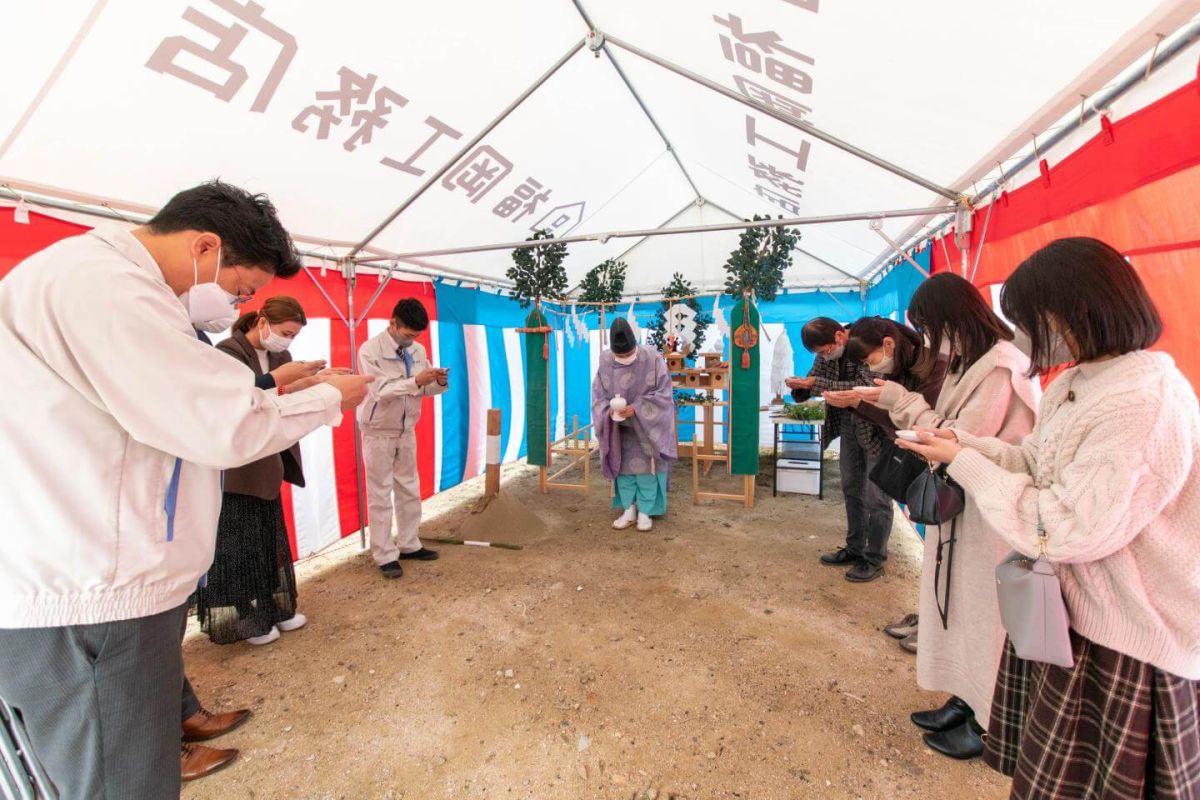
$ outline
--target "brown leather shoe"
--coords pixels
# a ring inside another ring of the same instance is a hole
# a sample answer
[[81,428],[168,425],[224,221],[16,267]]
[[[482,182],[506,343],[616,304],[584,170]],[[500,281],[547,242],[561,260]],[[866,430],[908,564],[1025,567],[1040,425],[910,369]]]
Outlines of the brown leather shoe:
[[201,745],[183,744],[181,752],[181,774],[183,782],[190,781],[210,775],[222,769],[232,763],[237,758],[239,750],[233,749],[217,749]]
[[215,738],[229,732],[243,724],[251,716],[251,710],[245,709],[230,712],[214,714],[202,708],[198,712],[182,723],[183,742],[193,742],[204,741]]

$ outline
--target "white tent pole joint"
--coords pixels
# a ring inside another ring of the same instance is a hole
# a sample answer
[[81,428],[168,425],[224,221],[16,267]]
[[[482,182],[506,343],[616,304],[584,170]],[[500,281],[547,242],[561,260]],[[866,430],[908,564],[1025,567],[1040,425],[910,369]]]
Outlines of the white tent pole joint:
[[343,323],[349,326],[349,321],[346,316],[341,310],[315,276],[313,275],[310,267],[304,266],[301,270],[308,276],[334,312]]
[[870,229],[878,235],[902,258],[906,261],[924,277],[929,279],[930,273],[916,262],[910,255],[902,250],[897,242],[894,241],[883,229],[882,218],[875,218],[870,221],[869,225]]

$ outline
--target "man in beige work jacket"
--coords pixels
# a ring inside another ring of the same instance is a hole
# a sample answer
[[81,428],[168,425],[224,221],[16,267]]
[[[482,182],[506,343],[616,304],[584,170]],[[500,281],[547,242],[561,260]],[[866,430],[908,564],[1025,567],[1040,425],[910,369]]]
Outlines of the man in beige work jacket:
[[[445,392],[448,386],[448,370],[433,367],[429,362],[425,349],[415,338],[430,324],[427,312],[417,299],[408,298],[398,302],[391,315],[387,330],[364,343],[358,353],[360,372],[376,378],[359,412],[366,476],[370,545],[373,558],[385,578],[399,578],[403,573],[400,560],[436,560],[437,552],[423,547],[420,541],[421,501],[414,431],[421,414],[423,398]],[[396,529],[393,537],[393,515]]]

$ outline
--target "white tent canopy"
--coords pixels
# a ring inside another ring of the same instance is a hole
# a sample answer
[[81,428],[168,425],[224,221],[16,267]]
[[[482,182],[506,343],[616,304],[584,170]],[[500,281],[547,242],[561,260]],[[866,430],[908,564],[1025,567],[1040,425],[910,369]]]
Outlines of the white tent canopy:
[[[423,4],[345,0],[336,4],[274,0],[56,0],[53,14],[37,3],[5,8],[9,67],[0,79],[0,183],[19,191],[147,214],[183,187],[216,177],[271,195],[289,228],[311,249],[344,256],[403,206],[358,255],[365,258],[401,256],[434,271],[501,280],[512,261],[506,249],[452,255],[445,250],[523,240],[538,226],[571,236],[726,223],[757,214],[808,218],[949,206],[958,193],[972,194],[1007,159],[1168,39],[1200,11],[1197,0],[1111,2],[1014,0],[1004,3],[783,0],[649,0],[526,0],[516,3],[452,0]],[[566,265],[573,282],[602,259],[626,254],[630,292],[653,292],[677,270],[702,288],[715,288],[738,233],[729,231],[574,243]],[[866,280],[892,251],[865,219],[807,226],[787,282],[795,286],[846,286]],[[882,219],[882,232],[903,243],[939,216]],[[825,141],[821,131],[920,178],[916,182]],[[718,87],[774,108],[775,116],[718,92]]]

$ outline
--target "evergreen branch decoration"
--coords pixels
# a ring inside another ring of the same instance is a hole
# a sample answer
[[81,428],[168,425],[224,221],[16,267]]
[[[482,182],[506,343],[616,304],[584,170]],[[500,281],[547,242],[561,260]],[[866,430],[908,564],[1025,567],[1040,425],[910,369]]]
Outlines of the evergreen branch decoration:
[[[742,231],[738,249],[732,252],[725,266],[727,275],[725,283],[726,293],[737,297],[751,290],[760,301],[770,302],[775,298],[783,284],[785,270],[792,265],[792,252],[800,240],[801,235],[799,229],[779,227],[775,228],[750,228]],[[770,220],[769,216],[754,216],[753,222]]]
[[615,303],[621,300],[624,290],[627,266],[625,262],[614,259],[608,259],[589,270],[580,283],[580,301],[587,303]]
[[[710,313],[702,311],[700,303],[693,296],[696,292],[692,284],[683,278],[681,273],[676,272],[668,285],[663,288],[662,293],[664,298],[649,327],[649,343],[661,352],[665,352],[667,335],[667,313],[670,307],[679,301],[696,311],[696,340],[697,345],[704,340],[705,332],[714,319]],[[688,362],[694,362],[696,351],[687,355]]]
[[[567,245],[562,243],[548,243],[539,246],[514,250],[512,254],[514,265],[507,270],[506,275],[514,283],[513,296],[517,298],[522,308],[527,307],[531,301],[541,298],[557,299],[563,297],[569,284],[565,269],[562,265],[567,253]],[[538,230],[525,241],[553,240],[553,234],[545,230]]]

